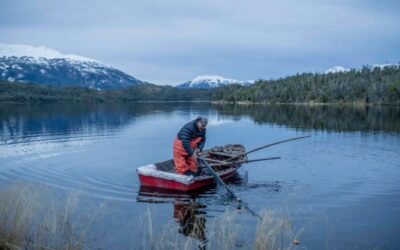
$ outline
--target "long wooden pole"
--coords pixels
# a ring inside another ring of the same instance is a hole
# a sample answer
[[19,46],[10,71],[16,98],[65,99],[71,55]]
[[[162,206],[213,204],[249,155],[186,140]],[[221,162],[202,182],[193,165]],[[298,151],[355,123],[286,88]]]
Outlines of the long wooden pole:
[[[222,166],[227,165],[240,164],[253,162],[260,161],[273,160],[277,159],[281,159],[281,157],[268,157],[270,158],[265,158],[250,160],[241,161],[231,162],[227,162],[219,161],[222,163],[215,163],[209,165],[213,166]],[[206,159],[204,160],[208,160],[210,159]]]
[[236,198],[234,199],[240,200],[234,193],[223,181],[210,165],[207,163],[207,159],[200,157],[197,158],[197,159],[202,161],[212,175],[213,175],[217,182],[219,184],[225,188],[230,196],[232,197],[230,198]]
[[249,154],[257,151],[263,149],[276,145],[287,142],[301,139],[310,137],[310,135],[306,135],[308,136],[304,136],[292,138],[284,140],[269,144],[259,147],[241,154],[235,156],[225,160],[226,161],[230,161],[238,158],[241,157],[245,156]]
[[228,163],[225,161],[212,159],[207,157],[204,157],[200,156],[202,159],[207,161],[207,162],[222,163]]
[[226,190],[231,198],[234,198],[239,204],[239,208],[243,207],[253,215],[257,217],[261,220],[263,219],[259,216],[259,215],[249,208],[247,204],[244,202],[237,196],[235,194],[224,182],[214,170],[207,162],[206,159],[202,158],[203,157],[198,157],[197,159],[203,162],[209,171],[214,177],[219,185],[223,186]]

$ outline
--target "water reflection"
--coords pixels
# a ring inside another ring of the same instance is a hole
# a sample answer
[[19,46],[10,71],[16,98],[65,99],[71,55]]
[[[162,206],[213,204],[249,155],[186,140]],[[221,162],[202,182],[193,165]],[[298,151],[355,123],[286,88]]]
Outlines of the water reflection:
[[248,116],[258,124],[276,124],[295,128],[338,131],[400,131],[400,107],[374,106],[316,106],[294,105],[216,105],[215,107],[220,115],[244,116]]
[[194,199],[189,202],[176,199],[174,202],[174,213],[173,217],[175,218],[179,225],[178,232],[185,236],[193,238],[200,241],[200,245],[202,249],[207,241],[206,234],[206,217],[205,219],[206,211],[206,205],[199,202]]
[[208,115],[215,124],[220,124],[230,121],[239,120],[244,117],[248,117],[258,124],[275,124],[294,128],[335,131],[400,131],[400,108],[395,107],[341,106],[313,106],[291,105],[214,105],[202,103],[132,103],[130,104],[104,104],[100,105],[88,104],[65,104],[27,105],[0,105],[0,143],[15,143],[21,140],[34,140],[36,135],[45,134],[49,136],[58,135],[62,136],[74,134],[89,134],[104,135],[109,134],[117,128],[123,127],[144,116],[155,114],[173,115],[174,113],[187,114],[189,120],[199,112]]
[[[140,186],[137,196],[137,201],[147,203],[167,203],[172,204],[172,209],[173,213],[172,217],[176,222],[178,226],[177,233],[198,241],[198,249],[206,249],[208,240],[207,233],[207,218],[214,217],[207,214],[212,206],[215,211],[215,203],[225,206],[233,200],[230,196],[226,195],[224,189],[215,185],[212,185],[201,189],[193,190],[188,192],[164,189],[156,188],[152,187]],[[266,192],[280,192],[281,186],[279,182],[250,185],[248,184],[247,173],[240,173],[236,172],[233,176],[225,181],[228,185],[239,187],[246,189],[262,189]],[[239,210],[243,209],[249,212],[248,208],[234,207]],[[219,197],[216,195],[219,190]],[[253,215],[250,210],[250,215]]]
[[[154,208],[158,217],[172,220],[176,228],[174,234],[201,242],[207,239],[212,240],[213,223],[228,206],[223,196],[224,191],[214,186],[199,193],[183,194],[167,194],[140,189],[135,168],[143,165],[172,158],[171,145],[177,131],[184,123],[200,114],[210,117],[210,135],[207,147],[227,143],[242,143],[251,148],[277,140],[294,137],[304,133],[303,129],[315,131],[311,139],[270,149],[268,156],[278,155],[284,157],[281,161],[251,164],[244,168],[249,171],[248,182],[245,173],[241,172],[229,183],[234,191],[256,211],[286,207],[300,212],[294,215],[295,223],[301,226],[312,216],[312,209],[323,211],[330,215],[330,221],[337,230],[337,241],[346,244],[345,237],[352,238],[352,242],[360,242],[365,239],[396,245],[399,220],[399,144],[400,118],[399,107],[365,107],[256,105],[250,106],[176,103],[90,104],[25,105],[0,105],[0,186],[16,181],[41,183],[67,190],[80,189],[89,200],[98,199],[114,204],[109,213],[112,219],[102,224],[102,228],[112,228],[119,232],[128,218],[135,220],[141,215],[147,206]],[[304,241],[315,240],[307,246],[320,249],[324,244],[324,234],[316,227]],[[111,243],[120,242],[129,245],[131,239],[125,234],[119,234]],[[247,214],[242,219],[254,226],[255,220]],[[130,231],[141,232],[142,228],[135,222]],[[162,228],[166,220],[157,220],[155,225]],[[105,242],[105,238],[99,240],[99,245]],[[119,250],[125,248],[117,244]],[[119,214],[120,218],[113,218]]]
[[[28,139],[37,135],[46,134],[46,136],[80,134],[95,134],[99,135],[109,133],[115,129],[129,124],[140,117],[160,113],[185,112],[190,113],[193,109],[196,110],[199,105],[195,104],[187,105],[182,105],[155,103],[135,103],[131,104],[53,104],[31,105],[18,105],[4,104],[0,105],[0,142],[13,143],[17,142],[21,139]],[[211,105],[204,104],[200,105],[202,110],[207,110]]]
[[207,242],[206,227],[206,214],[207,205],[203,198],[211,194],[215,194],[216,189],[212,186],[205,189],[189,192],[182,192],[141,186],[137,198],[137,202],[160,203],[171,203],[173,206],[173,219],[178,223],[178,233],[186,237],[189,237],[198,241],[198,249],[206,249],[205,247]]

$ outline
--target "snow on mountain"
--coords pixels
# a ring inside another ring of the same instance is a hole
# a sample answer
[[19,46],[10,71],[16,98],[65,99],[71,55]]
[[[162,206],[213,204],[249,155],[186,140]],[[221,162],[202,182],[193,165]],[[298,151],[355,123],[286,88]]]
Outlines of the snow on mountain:
[[386,67],[395,67],[399,66],[399,64],[395,64],[387,63],[385,64],[375,64],[371,67],[373,68],[377,68],[384,69]]
[[18,57],[30,57],[38,59],[42,58],[53,59],[68,59],[76,61],[87,61],[98,62],[92,59],[76,55],[65,55],[57,51],[43,46],[35,47],[26,45],[18,44],[6,44],[0,43],[0,56],[11,57],[13,56]]
[[49,48],[15,44],[0,44],[0,79],[10,81],[43,83],[52,85],[67,86],[75,85],[86,87],[100,89],[108,89],[125,87],[141,83],[141,81],[112,67],[92,59],[76,55],[65,55],[55,50]]
[[245,82],[233,79],[226,78],[216,75],[200,75],[188,82],[186,82],[177,86],[179,88],[201,88],[205,89],[210,88],[215,88],[224,86],[232,84],[237,84],[244,85],[249,84],[249,82]]
[[[376,68],[383,69],[387,67],[400,67],[400,64],[397,64],[388,63],[384,64],[375,64],[371,66],[369,65],[362,66],[370,70],[374,70]],[[324,72],[325,74],[332,73],[343,73],[348,72],[352,69],[345,68],[341,66],[335,66],[329,69]],[[361,71],[361,69],[353,69],[356,71]]]
[[325,74],[332,73],[339,73],[346,72],[350,71],[350,69],[342,67],[343,66],[335,66],[325,71]]

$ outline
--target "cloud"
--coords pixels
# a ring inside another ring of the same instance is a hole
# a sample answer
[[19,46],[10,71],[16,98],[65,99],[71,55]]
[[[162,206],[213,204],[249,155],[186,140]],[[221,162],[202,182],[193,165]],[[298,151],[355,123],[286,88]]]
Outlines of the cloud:
[[400,56],[398,46],[400,39],[399,16],[396,11],[400,7],[397,1],[294,1],[238,1],[234,0],[208,1],[185,1],[181,0],[163,1],[56,1],[52,0],[30,1],[15,0],[17,1],[0,1],[0,41],[10,43],[21,43],[47,46],[65,53],[72,53],[93,58],[115,66],[142,80],[165,84],[177,84],[188,80],[199,74],[217,74],[241,80],[277,77],[304,71],[322,71],[334,65],[342,65],[348,67],[359,67],[363,64],[382,63],[388,61],[398,61]]

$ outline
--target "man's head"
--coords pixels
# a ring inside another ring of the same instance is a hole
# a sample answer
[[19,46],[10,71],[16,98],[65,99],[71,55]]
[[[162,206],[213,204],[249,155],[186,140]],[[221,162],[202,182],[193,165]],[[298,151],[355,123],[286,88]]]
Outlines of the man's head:
[[204,130],[208,123],[208,119],[205,117],[199,117],[196,119],[196,123],[197,127],[200,131]]

